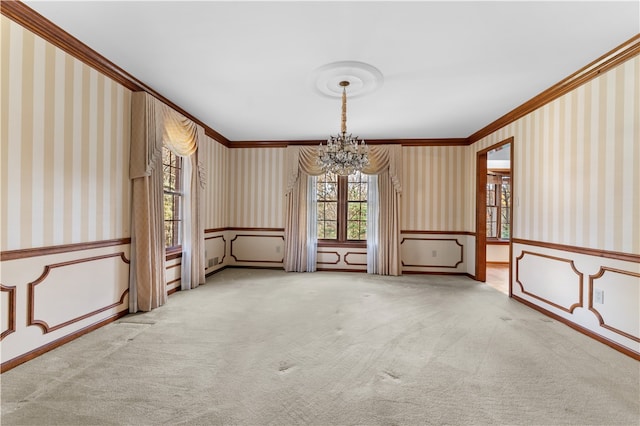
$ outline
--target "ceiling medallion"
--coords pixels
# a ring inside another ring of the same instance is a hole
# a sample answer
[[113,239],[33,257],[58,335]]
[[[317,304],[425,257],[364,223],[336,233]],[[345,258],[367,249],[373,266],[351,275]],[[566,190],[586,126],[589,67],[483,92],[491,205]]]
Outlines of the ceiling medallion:
[[310,81],[315,91],[322,95],[334,98],[342,97],[343,87],[339,84],[344,81],[349,82],[349,96],[352,98],[362,96],[370,93],[380,88],[383,84],[384,78],[381,72],[376,68],[371,65],[362,62],[352,61],[341,61],[327,64],[317,69],[312,73]]

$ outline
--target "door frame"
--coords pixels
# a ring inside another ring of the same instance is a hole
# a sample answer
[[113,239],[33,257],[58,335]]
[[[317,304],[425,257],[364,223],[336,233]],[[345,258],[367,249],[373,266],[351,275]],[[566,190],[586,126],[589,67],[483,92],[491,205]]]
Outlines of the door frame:
[[511,206],[509,214],[510,227],[509,250],[509,297],[512,297],[512,251],[513,225],[513,213],[516,206],[514,191],[514,137],[512,136],[497,143],[481,150],[476,153],[476,238],[475,251],[476,255],[475,264],[475,279],[482,282],[486,282],[486,223],[487,169],[488,153],[493,150],[507,144],[511,144],[510,149],[510,172]]

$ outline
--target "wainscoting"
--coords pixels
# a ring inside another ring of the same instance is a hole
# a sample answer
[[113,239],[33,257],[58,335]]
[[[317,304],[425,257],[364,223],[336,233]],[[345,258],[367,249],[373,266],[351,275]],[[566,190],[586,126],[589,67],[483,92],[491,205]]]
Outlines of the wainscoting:
[[450,274],[468,274],[474,265],[475,241],[474,233],[449,231],[413,231],[407,230],[401,232],[401,253],[403,269],[403,273],[427,273]]
[[13,367],[93,329],[99,327],[128,313],[129,253],[131,242],[127,239],[90,243],[3,252],[2,262],[1,307],[2,372]]
[[636,358],[640,358],[640,256],[636,256],[574,247],[559,247],[539,242],[514,239],[513,250],[513,298],[553,316],[606,343]]

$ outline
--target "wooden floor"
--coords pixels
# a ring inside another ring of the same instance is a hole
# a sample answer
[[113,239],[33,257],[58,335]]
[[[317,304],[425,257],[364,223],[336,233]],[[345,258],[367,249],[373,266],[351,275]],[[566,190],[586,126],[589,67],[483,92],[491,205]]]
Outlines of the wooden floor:
[[486,271],[486,284],[498,290],[505,294],[509,295],[509,264],[487,264]]

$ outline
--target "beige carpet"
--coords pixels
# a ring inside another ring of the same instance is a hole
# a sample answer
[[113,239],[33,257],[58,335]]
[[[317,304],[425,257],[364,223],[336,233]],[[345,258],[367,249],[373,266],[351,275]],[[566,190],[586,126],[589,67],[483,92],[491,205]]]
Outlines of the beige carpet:
[[3,425],[179,424],[220,425],[413,425],[428,424],[471,425],[640,424],[640,363],[522,305],[486,285],[462,277],[414,275],[397,278],[342,273],[288,274],[280,271],[231,269],[212,276],[204,287],[172,295],[165,306],[150,313],[129,316],[1,375]]

